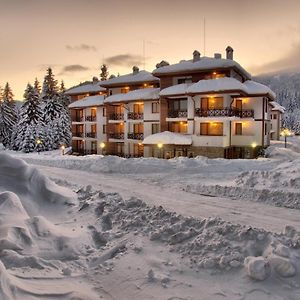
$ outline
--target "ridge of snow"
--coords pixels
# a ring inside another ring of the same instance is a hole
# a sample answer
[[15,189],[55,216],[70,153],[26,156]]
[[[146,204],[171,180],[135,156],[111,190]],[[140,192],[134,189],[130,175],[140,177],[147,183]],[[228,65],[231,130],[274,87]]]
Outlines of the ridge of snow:
[[192,143],[192,137],[189,135],[185,135],[168,131],[164,131],[164,132],[153,134],[149,136],[144,139],[143,144],[154,144],[173,145],[191,145]]
[[93,92],[103,92],[107,90],[101,86],[100,87],[100,82],[96,82],[98,83],[91,83],[79,85],[75,87],[69,89],[64,93],[67,95],[73,95],[86,93]]
[[248,80],[243,83],[246,88],[247,92],[247,94],[251,95],[252,94],[265,94],[269,95],[272,98],[276,98],[276,94],[268,87],[267,86],[252,80]]
[[160,89],[158,88],[146,88],[144,89],[140,89],[127,92],[129,93],[122,94],[124,93],[117,94],[107,97],[104,101],[104,103],[121,102],[126,101],[145,100],[155,100],[159,99],[159,93]]
[[97,95],[93,96],[89,96],[82,99],[78,100],[74,102],[69,105],[69,108],[78,108],[96,106],[100,106],[104,104],[104,95]]
[[182,95],[186,94],[187,90],[192,84],[193,83],[181,83],[183,84],[179,84],[171,86],[161,90],[160,92],[160,96],[169,96],[178,95]]
[[273,111],[281,111],[279,112],[284,113],[286,109],[284,109],[286,108],[280,105],[280,104],[275,101],[270,101],[272,102],[269,102],[272,107],[273,107],[272,110]]

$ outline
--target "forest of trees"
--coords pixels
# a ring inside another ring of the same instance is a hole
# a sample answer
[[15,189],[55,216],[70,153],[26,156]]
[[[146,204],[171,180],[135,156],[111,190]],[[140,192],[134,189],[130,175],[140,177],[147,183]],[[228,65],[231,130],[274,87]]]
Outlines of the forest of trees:
[[71,121],[68,107],[69,103],[69,97],[65,95],[65,89],[63,81],[59,87],[51,68],[48,68],[41,88],[39,81],[35,79],[34,84],[28,84],[25,90],[24,99],[21,106],[15,104],[13,92],[8,82],[2,90],[0,87],[0,140],[5,148],[24,152],[45,151],[57,149],[63,145],[67,148],[71,142]]

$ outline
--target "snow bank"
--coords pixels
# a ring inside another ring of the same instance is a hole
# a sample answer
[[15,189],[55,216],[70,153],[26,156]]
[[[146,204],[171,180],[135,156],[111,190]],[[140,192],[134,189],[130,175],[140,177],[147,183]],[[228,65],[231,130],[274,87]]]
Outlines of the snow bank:
[[97,96],[92,96],[86,97],[77,101],[74,102],[69,105],[69,108],[76,108],[91,107],[100,106],[104,104],[104,96],[102,95],[95,95]]
[[192,139],[191,135],[188,135],[170,132],[168,131],[164,131],[164,132],[153,134],[149,136],[144,139],[143,144],[147,145],[148,144],[155,145],[159,144],[166,145],[191,145],[192,143]]

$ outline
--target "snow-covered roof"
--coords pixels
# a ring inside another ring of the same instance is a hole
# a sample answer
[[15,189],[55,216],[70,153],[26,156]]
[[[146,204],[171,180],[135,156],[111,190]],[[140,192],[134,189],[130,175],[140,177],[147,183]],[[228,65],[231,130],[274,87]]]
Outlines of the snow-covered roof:
[[80,100],[74,102],[69,105],[69,108],[78,108],[89,107],[100,106],[104,104],[104,95],[94,95],[96,96],[92,96],[86,97]]
[[279,112],[284,113],[286,109],[278,103],[274,101],[268,103],[272,106],[272,111],[281,111]]
[[178,133],[168,132],[170,131],[164,131],[164,132],[153,134],[147,137],[143,140],[143,144],[154,144],[173,145],[191,145],[192,143],[192,139],[191,135],[186,135]]
[[192,83],[181,83],[183,84],[174,85],[166,88],[160,91],[160,95],[163,96],[183,95],[185,95],[187,91],[188,87],[192,85]]
[[152,75],[153,74],[147,71],[141,70],[136,73],[132,73],[125,75],[120,76],[106,80],[106,81],[101,83],[102,86],[106,87],[117,86],[126,84],[141,83],[145,83],[149,82],[153,83],[155,82],[159,82],[159,78],[156,77]]
[[225,69],[230,68],[235,68],[239,70],[246,78],[251,79],[251,75],[235,61],[230,59],[215,58],[207,57],[201,57],[200,60],[194,62],[193,60],[183,60],[178,63],[158,68],[153,71],[153,75],[160,75],[176,73],[190,72],[210,70],[215,70],[225,68]]
[[187,93],[190,94],[212,93],[217,92],[235,91],[246,92],[246,88],[243,84],[243,83],[234,78],[226,77],[222,78],[214,79],[203,80],[200,80],[192,85],[187,89]]
[[250,80],[248,80],[243,83],[246,88],[248,96],[249,95],[255,95],[259,94],[271,96],[269,97],[274,98],[276,97],[276,94],[268,87],[267,86],[257,82]]
[[69,95],[73,95],[80,94],[102,92],[106,91],[106,89],[100,86],[100,82],[95,82],[97,83],[92,83],[82,84],[67,90],[65,93],[65,94]]
[[200,80],[196,83],[192,84],[188,84],[188,83],[176,85],[161,90],[160,95],[163,96],[188,95],[197,94],[222,93],[234,92],[238,92],[248,96],[255,95],[266,95],[274,99],[276,96],[274,92],[272,92],[270,88],[262,84],[249,80],[243,83],[234,78],[228,77],[224,77],[222,78],[214,79]]
[[130,101],[143,100],[155,100],[159,99],[159,93],[160,89],[158,88],[144,88],[146,89],[141,89],[130,91],[127,93],[123,93],[117,94],[107,97],[104,101],[104,103],[126,102]]

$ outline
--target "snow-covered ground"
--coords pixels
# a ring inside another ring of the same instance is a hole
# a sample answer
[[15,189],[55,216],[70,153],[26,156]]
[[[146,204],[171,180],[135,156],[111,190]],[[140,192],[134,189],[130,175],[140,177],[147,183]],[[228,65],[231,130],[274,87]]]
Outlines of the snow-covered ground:
[[62,156],[59,151],[37,154],[26,154],[0,150],[0,299],[186,299],[300,299],[300,220],[299,216],[300,200],[300,137],[289,138],[288,148],[284,149],[283,142],[275,142],[267,151],[268,157],[255,160],[237,160],[209,159],[202,157],[192,159],[180,158],[170,160],[152,159],[126,159],[115,157],[88,156],[84,157]]

